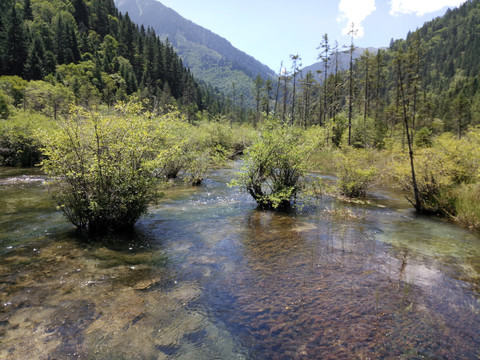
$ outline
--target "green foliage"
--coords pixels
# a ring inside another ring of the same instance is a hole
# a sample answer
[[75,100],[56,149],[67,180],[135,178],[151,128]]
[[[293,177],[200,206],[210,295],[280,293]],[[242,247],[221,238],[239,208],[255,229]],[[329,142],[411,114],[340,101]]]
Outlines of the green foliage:
[[461,186],[454,190],[452,196],[454,199],[454,206],[455,210],[454,217],[455,220],[471,229],[480,230],[480,183],[470,184]]
[[352,136],[352,146],[356,148],[365,148],[374,146],[375,132],[375,128],[373,119],[369,117],[367,118],[361,118],[357,116],[352,121],[352,129],[353,127]]
[[200,143],[193,136],[188,142],[189,150],[186,155],[186,163],[183,176],[184,181],[194,186],[201,184],[205,177],[208,170],[214,166],[219,166],[225,163],[226,159],[226,154],[224,149],[220,147],[214,148],[205,147],[205,145]]
[[30,109],[56,119],[58,115],[67,115],[69,105],[74,101],[74,95],[70,90],[61,84],[57,84],[53,85],[47,82],[42,81],[30,81],[25,88],[24,101],[24,108]]
[[[206,176],[207,170],[213,167],[224,164],[228,156],[233,150],[222,145],[212,138],[212,133],[220,123],[203,123],[198,126],[189,126],[186,133],[183,138],[185,139],[182,153],[184,165],[182,169],[182,177],[185,182],[194,185],[200,185]],[[231,137],[231,129],[229,134]]]
[[414,139],[414,143],[416,147],[423,148],[432,146],[433,134],[432,130],[429,129],[424,127],[415,133]]
[[231,153],[229,155],[241,154],[245,148],[251,145],[253,141],[257,138],[257,133],[251,125],[247,124],[241,124],[237,123],[231,124],[224,118],[220,117],[210,121],[203,121],[198,124],[199,131],[208,134],[206,140],[210,148],[215,148],[220,147]]
[[239,153],[252,142],[255,135],[253,128],[245,124],[241,125],[236,124],[232,126],[223,121],[202,121],[194,125],[184,122],[175,124],[174,135],[172,139],[172,143],[180,144],[181,149],[178,153],[171,157],[166,165],[165,172],[166,177],[171,179],[181,176],[185,182],[195,185],[199,185],[205,177],[207,172],[210,168],[224,164],[227,159]]
[[[197,83],[168,42],[162,43],[153,30],[141,28],[134,24],[127,15],[119,14],[112,0],[31,0],[20,1],[9,1],[0,7],[0,76],[5,75],[17,76],[29,80],[46,80],[53,85],[61,84],[70,89],[74,96],[77,104],[85,106],[96,106],[101,100],[111,106],[117,101],[124,101],[129,94],[140,93],[143,99],[149,99],[152,106],[158,106],[158,100],[164,100],[160,95],[165,89],[176,101],[185,113],[193,113],[198,110],[208,110],[214,113],[220,112],[227,106],[215,90]],[[13,95],[15,106],[20,106],[24,95],[17,94]]]
[[10,113],[9,107],[7,99],[7,97],[0,89],[0,119],[7,119]]
[[[415,165],[417,182],[423,209],[435,213],[451,214],[455,213],[452,203],[453,190],[463,184],[469,184],[477,181],[480,173],[480,129],[473,129],[460,140],[448,132],[433,139],[432,147],[419,149],[415,152]],[[397,184],[403,189],[412,192],[410,168],[406,153],[393,157],[394,161],[392,165]],[[398,150],[393,150],[393,153],[402,153]]]
[[35,166],[40,162],[42,155],[41,149],[44,145],[42,137],[38,135],[40,129],[48,131],[56,126],[50,119],[38,114],[28,112],[26,113],[22,111],[15,114],[5,120],[0,120],[0,165],[13,166]]
[[338,152],[336,155],[336,166],[338,170],[338,176],[339,178],[337,186],[340,194],[350,198],[355,198],[364,197],[375,179],[377,172],[376,166],[371,165],[372,161],[369,157],[372,153],[365,150],[354,150],[356,151]]
[[239,186],[250,194],[261,208],[274,209],[291,206],[291,201],[296,199],[302,187],[302,177],[306,175],[308,159],[318,146],[318,140],[311,138],[307,139],[301,129],[285,124],[274,118],[265,120],[260,137],[245,151],[245,162],[238,179],[231,184],[235,186]]
[[43,162],[43,168],[53,179],[49,186],[59,208],[77,228],[95,232],[131,227],[147,209],[148,205],[159,198],[158,184],[164,178],[163,170],[169,158],[179,152],[179,146],[170,142],[172,123],[178,121],[178,114],[175,113],[157,117],[143,110],[141,105],[132,103],[126,104],[120,103],[113,114],[102,114],[89,112],[80,108],[74,108],[69,118],[61,123],[61,128],[48,138],[45,148],[46,158]]
[[18,106],[22,104],[24,99],[25,91],[26,86],[29,85],[27,81],[18,76],[0,76],[0,88],[8,95],[13,99],[13,105]]

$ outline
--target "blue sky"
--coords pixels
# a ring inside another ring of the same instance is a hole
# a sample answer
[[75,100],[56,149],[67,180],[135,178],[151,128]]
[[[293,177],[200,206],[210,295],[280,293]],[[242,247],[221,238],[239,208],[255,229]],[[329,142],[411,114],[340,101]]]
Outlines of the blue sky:
[[186,18],[229,40],[235,46],[278,72],[282,60],[286,64],[290,64],[290,54],[299,54],[305,67],[317,61],[318,52],[317,48],[321,41],[323,34],[327,33],[332,44],[336,39],[340,46],[350,44],[350,38],[346,33],[352,21],[358,29],[355,45],[361,47],[387,47],[392,39],[404,38],[409,30],[414,30],[435,17],[443,15],[448,7],[452,8],[460,5],[465,0],[289,0],[268,0],[159,0],[165,5],[173,9]]

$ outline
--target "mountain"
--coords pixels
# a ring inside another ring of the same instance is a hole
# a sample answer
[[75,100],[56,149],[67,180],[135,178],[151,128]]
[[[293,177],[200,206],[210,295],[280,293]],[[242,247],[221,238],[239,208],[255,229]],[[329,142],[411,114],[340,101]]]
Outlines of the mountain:
[[192,113],[197,110],[218,111],[222,101],[211,88],[200,86],[175,52],[171,44],[161,42],[152,29],[146,31],[118,12],[112,0],[35,0],[20,2],[13,0],[1,0],[0,5],[0,75],[18,76],[28,80],[43,80],[64,86],[70,90],[77,103],[89,105],[100,100],[110,105],[134,93],[143,98],[147,98],[165,105],[175,102],[179,107]]
[[183,17],[173,10],[154,0],[115,0],[115,4],[122,13],[128,13],[129,17],[135,22],[151,28],[163,39],[168,39],[182,59],[184,64],[191,70],[196,79],[202,80],[211,84],[227,95],[232,93],[234,83],[237,94],[243,94],[246,98],[252,100],[253,81],[258,74],[264,79],[275,76],[275,72],[249,55],[237,49],[225,39]]
[[[328,74],[333,74],[335,71],[335,63],[338,59],[338,71],[345,71],[349,69],[350,53],[347,49],[346,51],[342,51],[337,54],[338,58],[337,60],[335,54],[330,55],[330,58],[328,66]],[[304,75],[310,71],[314,76],[317,81],[322,82],[324,78],[323,75],[324,67],[324,63],[320,61],[301,69]],[[363,53],[368,50],[371,54],[376,54],[378,50],[377,48],[370,47],[368,48],[355,48],[353,55],[353,60],[360,58]]]

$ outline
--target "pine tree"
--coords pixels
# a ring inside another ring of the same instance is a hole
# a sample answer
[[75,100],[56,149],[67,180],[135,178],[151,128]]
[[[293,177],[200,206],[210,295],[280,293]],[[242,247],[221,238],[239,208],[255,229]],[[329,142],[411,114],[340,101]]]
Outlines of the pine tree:
[[87,8],[85,3],[84,0],[74,0],[73,2],[74,10],[75,8],[74,16],[79,32],[87,32],[89,27],[89,16]]
[[264,95],[262,101],[263,108],[265,109],[266,115],[268,117],[270,113],[270,100],[271,92],[273,89],[273,83],[271,79],[269,77],[265,82],[265,90]]
[[351,44],[349,50],[350,54],[349,77],[349,87],[348,110],[348,144],[350,147],[351,143],[352,118],[353,116],[353,83],[354,79],[353,74],[353,54],[355,47],[353,39],[357,32],[355,28],[354,23],[351,24],[351,29],[349,33],[351,37]]
[[7,33],[5,52],[5,73],[8,75],[14,75],[23,76],[24,66],[27,56],[27,41],[23,23],[21,19],[18,15],[15,8],[15,4],[13,4],[10,17],[10,26]]
[[256,120],[259,121],[260,117],[260,105],[262,89],[264,84],[264,81],[260,75],[261,74],[258,74],[254,82],[254,87],[255,95],[254,93],[256,104]]
[[302,119],[302,123],[305,128],[310,124],[311,102],[313,88],[315,81],[312,71],[308,71],[304,79],[301,80],[301,84],[303,93],[303,106]]
[[328,34],[325,33],[322,38],[322,42],[318,48],[323,50],[318,57],[324,64],[324,68],[323,73],[324,73],[323,86],[323,123],[326,123],[328,110],[328,103],[327,98],[328,100],[327,82],[329,65],[330,55],[330,47],[328,38]]
[[292,100],[291,123],[294,124],[295,122],[295,107],[296,87],[296,78],[299,73],[300,69],[300,68],[302,64],[298,64],[298,62],[302,60],[298,54],[295,55],[290,55],[292,62],[293,85],[292,98]]
[[43,61],[44,57],[44,53],[45,53],[43,44],[41,40],[38,36],[35,36],[32,44],[28,54],[25,66],[25,78],[28,80],[41,80],[45,74],[44,73]]
[[0,74],[1,74],[5,73],[6,57],[6,39],[7,35],[6,26],[6,18],[5,20],[2,13],[0,13]]
[[31,6],[31,1],[29,0],[24,0],[23,15],[23,20],[33,20],[33,14]]

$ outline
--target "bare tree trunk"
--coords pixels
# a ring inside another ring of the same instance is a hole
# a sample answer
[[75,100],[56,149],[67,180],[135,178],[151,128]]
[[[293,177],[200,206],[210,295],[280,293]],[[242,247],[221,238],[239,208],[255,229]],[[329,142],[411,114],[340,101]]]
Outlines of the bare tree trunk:
[[354,49],[355,49],[353,40],[356,33],[354,23],[352,23],[351,26],[352,27],[350,33],[351,37],[350,56],[349,80],[349,99],[348,122],[348,144],[350,147],[351,143],[351,131],[352,127],[353,105],[353,55]]
[[277,83],[275,99],[274,110],[275,115],[277,116],[277,108],[279,93],[280,89],[280,85],[283,71],[284,71],[283,62],[283,60],[281,63],[279,75]]
[[402,61],[401,54],[398,54],[397,65],[397,75],[399,83],[400,95],[401,95],[403,112],[403,117],[407,140],[409,151],[410,164],[411,166],[412,182],[414,193],[415,202],[411,204],[415,207],[417,212],[421,212],[423,209],[417,184],[416,179],[414,163],[414,155],[412,145],[412,139],[411,139],[408,121],[407,104],[404,89],[403,80],[403,76],[401,63]]

